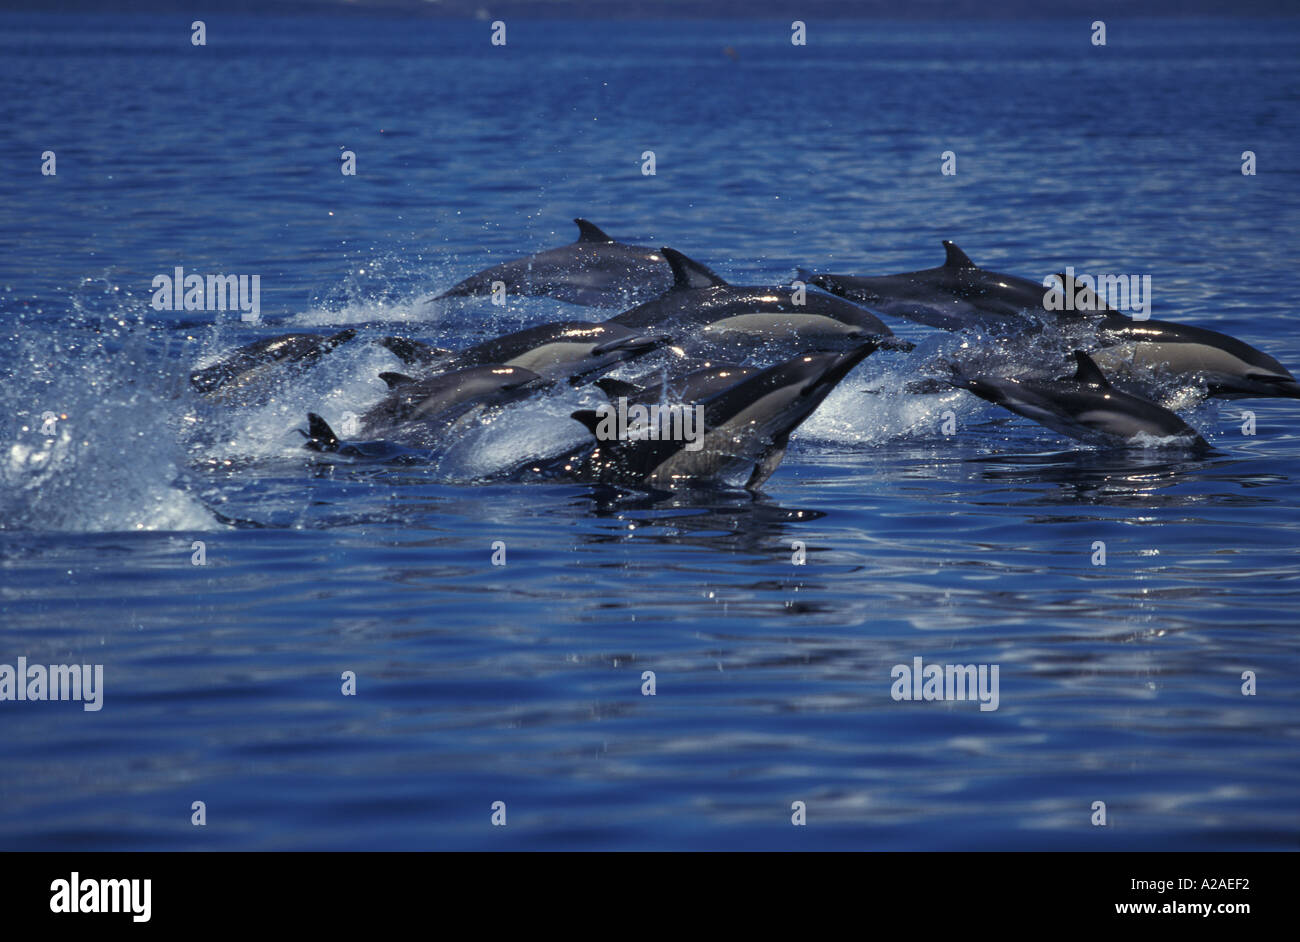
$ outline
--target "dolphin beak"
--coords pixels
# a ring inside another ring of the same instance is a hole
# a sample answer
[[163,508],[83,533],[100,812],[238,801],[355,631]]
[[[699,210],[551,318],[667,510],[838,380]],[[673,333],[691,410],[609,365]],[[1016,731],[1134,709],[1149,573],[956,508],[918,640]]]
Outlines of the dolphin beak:
[[1287,379],[1270,379],[1266,381],[1268,385],[1277,391],[1273,394],[1279,397],[1292,398],[1300,398],[1300,383],[1293,378]]
[[818,375],[805,384],[799,394],[805,396],[814,394],[824,387],[832,387],[837,384],[855,367],[881,346],[879,340],[871,340],[849,352],[841,355],[831,354],[810,354],[810,365],[824,363],[825,365]]
[[1279,376],[1254,374],[1245,377],[1243,381],[1234,381],[1234,378],[1222,379],[1210,378],[1207,383],[1207,389],[1211,396],[1233,399],[1262,397],[1269,398],[1300,398],[1300,383],[1293,378],[1283,378]]

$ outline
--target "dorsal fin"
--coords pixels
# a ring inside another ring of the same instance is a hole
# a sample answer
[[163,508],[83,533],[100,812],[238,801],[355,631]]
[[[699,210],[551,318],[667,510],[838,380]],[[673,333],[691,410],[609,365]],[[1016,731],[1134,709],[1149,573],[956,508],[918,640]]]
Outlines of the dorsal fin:
[[416,382],[414,378],[408,375],[395,372],[381,372],[378,377],[385,382],[390,390],[398,388],[402,386],[412,384]]
[[584,425],[591,433],[594,437],[598,437],[598,429],[600,422],[599,414],[594,410],[580,410],[571,413],[571,417]]
[[1079,382],[1104,388],[1111,388],[1109,383],[1100,369],[1088,354],[1081,350],[1075,350],[1074,355],[1078,366],[1074,379]]
[[304,435],[307,439],[305,447],[316,451],[333,452],[339,447],[339,440],[334,432],[322,417],[314,413],[308,413],[309,431]]
[[674,278],[673,289],[697,289],[715,286],[725,286],[727,282],[705,266],[671,248],[664,247],[660,250],[670,263]]
[[580,218],[574,220],[580,231],[578,242],[589,242],[610,243],[616,241],[595,225],[587,220]]
[[1059,273],[1055,276],[1061,285],[1062,294],[1073,297],[1072,311],[1080,314],[1097,313],[1116,313],[1102,300],[1098,296],[1094,290],[1083,285],[1077,280],[1064,273]]
[[946,254],[944,268],[974,269],[978,267],[973,262],[953,241],[945,240],[943,244]]
[[609,377],[605,377],[595,381],[595,385],[611,400],[615,400],[621,397],[626,398],[631,398],[641,391],[640,387],[630,383]]

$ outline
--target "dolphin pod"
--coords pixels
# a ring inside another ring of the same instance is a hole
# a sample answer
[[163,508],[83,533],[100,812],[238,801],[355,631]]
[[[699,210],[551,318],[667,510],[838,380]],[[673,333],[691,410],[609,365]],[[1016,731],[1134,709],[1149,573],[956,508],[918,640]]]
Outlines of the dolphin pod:
[[[671,248],[651,249],[616,242],[586,220],[577,220],[581,237],[574,244],[480,271],[439,297],[472,296],[496,280],[512,291],[594,305],[639,295],[638,303],[603,321],[557,319],[449,351],[416,336],[360,337],[354,328],[331,334],[295,333],[254,341],[189,374],[195,394],[226,405],[262,402],[276,382],[366,343],[378,344],[401,361],[401,369],[378,374],[388,391],[376,402],[358,404],[349,439],[341,438],[320,414],[308,413],[305,448],[370,461],[429,454],[504,409],[530,408],[528,401],[574,387],[594,389],[603,406],[571,413],[591,437],[516,466],[508,475],[513,481],[549,480],[657,489],[724,483],[759,489],[782,461],[790,437],[852,370],[873,353],[912,350],[876,314],[898,317],[946,330],[987,329],[1026,335],[1055,328],[1073,351],[1073,372],[1056,377],[1049,364],[1032,364],[1030,372],[974,365],[982,339],[968,338],[960,361],[946,363],[947,375],[905,384],[903,394],[963,390],[1057,432],[1092,445],[1209,449],[1195,428],[1147,395],[1148,384],[1172,378],[1218,398],[1271,397],[1300,398],[1300,385],[1278,360],[1240,340],[1207,328],[1126,317],[1077,281],[1058,274],[1055,287],[979,268],[954,242],[944,242],[945,261],[937,268],[873,277],[828,274],[802,275],[809,285],[733,285],[702,264]],[[612,406],[630,410],[681,409],[700,420],[694,435],[657,435],[632,422],[614,436],[607,421]],[[630,379],[608,375],[644,359],[648,367]]]

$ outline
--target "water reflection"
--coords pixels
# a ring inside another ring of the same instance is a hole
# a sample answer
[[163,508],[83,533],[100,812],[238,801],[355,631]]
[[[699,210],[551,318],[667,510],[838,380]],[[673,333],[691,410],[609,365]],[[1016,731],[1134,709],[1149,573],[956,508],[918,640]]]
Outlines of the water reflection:
[[[1038,491],[1037,503],[1076,503],[1122,507],[1163,508],[1229,504],[1246,505],[1276,502],[1270,498],[1241,495],[1240,488],[1285,483],[1281,477],[1270,473],[1253,478],[1234,469],[1247,461],[1222,455],[1203,458],[1133,451],[1073,451],[1047,454],[983,456],[968,459],[971,463],[984,466],[978,474],[983,480]],[[1231,491],[1211,490],[1212,485],[1232,483]]]
[[[782,506],[767,496],[743,491],[721,490],[648,493],[603,487],[592,489],[588,497],[573,504],[584,505],[594,519],[618,519],[628,525],[619,531],[595,530],[583,534],[586,543],[594,545],[635,541],[663,545],[694,546],[732,555],[742,554],[768,558],[792,554],[791,544],[798,539],[799,525],[822,519],[827,515],[821,511]],[[812,553],[814,548],[805,546],[805,552]]]

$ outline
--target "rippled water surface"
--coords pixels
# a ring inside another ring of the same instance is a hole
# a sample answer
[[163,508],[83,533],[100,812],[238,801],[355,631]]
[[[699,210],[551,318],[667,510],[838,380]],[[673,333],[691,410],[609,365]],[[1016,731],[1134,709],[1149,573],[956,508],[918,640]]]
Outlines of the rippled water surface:
[[[310,461],[296,433],[308,408],[342,419],[383,392],[374,374],[397,363],[374,346],[338,353],[276,397],[244,409],[200,409],[183,387],[190,366],[236,344],[284,330],[346,324],[460,345],[548,319],[609,315],[539,299],[434,311],[418,300],[487,264],[569,241],[578,215],[631,242],[679,247],[738,283],[784,283],[798,267],[870,274],[930,267],[951,238],[983,266],[1037,279],[1063,268],[1151,274],[1155,316],[1226,330],[1300,369],[1292,273],[1300,253],[1300,30],[1294,21],[1110,22],[1107,47],[1091,47],[1086,23],[810,23],[808,47],[791,47],[788,23],[510,23],[506,47],[490,47],[486,22],[209,19],[207,47],[189,45],[190,17],[5,16],[0,21],[4,172],[0,186],[0,662],[104,664],[104,706],[0,702],[0,847],[33,849],[806,848],[863,849],[1295,849],[1300,841],[1297,788],[1300,402],[1254,399],[1183,411],[1216,449],[1210,457],[1092,451],[962,394],[910,396],[901,389],[929,353],[980,340],[897,324],[921,349],[868,359],[796,435],[790,455],[758,496],[727,490],[655,498],[570,485],[466,484],[503,461],[582,431],[565,423],[574,401],[557,395],[474,432],[434,467]],[[260,273],[264,325],[152,310],[150,279],[180,264],[189,271]],[[891,666],[924,663],[999,665],[1000,705],[892,700]],[[357,154],[357,177],[338,172],[343,149]],[[938,173],[943,150],[956,152],[958,175]],[[57,177],[38,172],[45,150],[57,153]],[[340,695],[343,672],[356,672],[357,696]],[[507,803],[507,827],[491,825],[494,801]],[[790,825],[794,801],[806,803],[807,827]],[[656,151],[657,175],[641,175],[643,151]],[[1257,154],[1258,175],[1240,173],[1244,150]],[[193,802],[206,802],[207,826],[191,825]],[[1258,695],[1242,696],[1242,672],[1256,674]],[[45,411],[68,416],[42,435]],[[1109,824],[1089,824],[1099,800]]]

